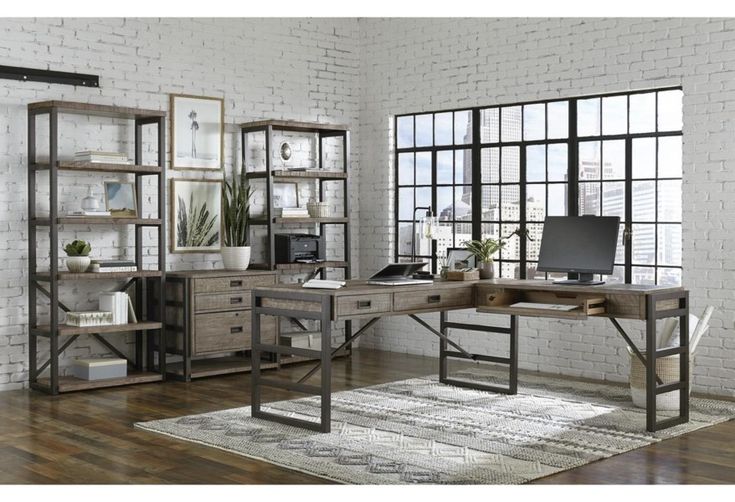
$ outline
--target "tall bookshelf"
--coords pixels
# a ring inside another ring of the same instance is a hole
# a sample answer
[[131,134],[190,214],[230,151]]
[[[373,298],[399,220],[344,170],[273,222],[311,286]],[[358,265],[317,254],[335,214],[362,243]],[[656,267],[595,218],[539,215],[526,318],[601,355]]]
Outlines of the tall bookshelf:
[[[350,132],[347,126],[296,121],[268,119],[241,124],[242,164],[247,179],[261,184],[256,188],[265,188],[265,210],[263,215],[249,220],[253,227],[266,227],[265,262],[251,264],[250,268],[278,271],[279,275],[306,274],[307,279],[318,275],[322,278],[327,278],[328,269],[343,269],[345,279],[351,279],[351,246],[349,183],[350,149]],[[318,263],[275,263],[275,232],[288,233],[294,225],[313,228],[315,234],[326,236],[330,228],[338,226],[343,228],[343,260],[329,260]],[[276,215],[273,200],[273,184],[281,181],[317,184],[317,201],[322,202],[327,200],[327,183],[338,183],[342,185],[342,214],[325,217],[284,218]],[[317,140],[316,169],[306,170],[275,169],[273,163],[279,144],[274,140],[278,132],[315,135]],[[248,169],[247,155],[251,134],[264,133],[265,168],[258,170]],[[341,170],[326,169],[324,159],[324,143],[329,138],[336,138],[342,142]],[[311,360],[299,357],[286,358],[278,356],[280,365]],[[345,321],[345,338],[350,338],[352,330],[351,321]],[[296,326],[305,327],[297,321]]]
[[[163,323],[146,320],[145,297],[147,281],[157,281],[162,289],[165,278],[165,124],[166,112],[161,111],[61,101],[47,101],[28,104],[28,251],[29,381],[32,388],[54,395],[74,391],[158,381],[165,379],[165,354],[159,351],[157,359],[153,337],[157,332],[160,342],[166,341]],[[65,172],[80,173],[134,174],[138,213],[142,216],[143,200],[143,179],[147,176],[157,176],[157,218],[71,217],[59,216],[59,184]],[[61,225],[80,225],[92,228],[134,226],[135,262],[138,270],[134,272],[94,273],[72,273],[59,270],[59,229]],[[134,125],[134,164],[130,165],[75,162],[59,159],[59,115],[94,116],[125,119]],[[59,284],[77,281],[111,281],[121,281],[120,291],[134,289],[138,322],[111,326],[77,327],[60,323],[60,313],[72,310],[60,300]],[[128,377],[91,381],[59,375],[59,356],[81,336],[91,336],[113,354],[128,361]],[[143,270],[144,230],[149,227],[157,229],[157,269]],[[49,131],[48,161],[38,162],[36,144],[36,118],[48,115]],[[37,173],[48,171],[49,185],[49,216],[38,217],[36,205]],[[146,125],[155,127],[157,135],[157,166],[143,165],[143,129]],[[38,231],[48,231],[50,243],[48,270],[37,270]],[[130,359],[111,342],[115,335],[135,332],[135,355]],[[38,303],[45,298],[49,303],[49,323],[41,325],[38,321]],[[39,338],[48,339],[48,358],[39,365]],[[159,320],[164,318],[162,304]]]

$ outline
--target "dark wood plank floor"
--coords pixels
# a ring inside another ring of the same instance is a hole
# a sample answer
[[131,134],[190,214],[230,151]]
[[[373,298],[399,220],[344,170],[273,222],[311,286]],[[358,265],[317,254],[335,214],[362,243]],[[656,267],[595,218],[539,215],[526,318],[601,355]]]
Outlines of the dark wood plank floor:
[[[191,383],[167,382],[75,393],[52,397],[29,391],[0,392],[0,483],[112,483],[245,484],[268,483],[306,484],[327,482],[321,479],[214,449],[134,429],[133,422],[173,417],[247,405],[249,401],[249,375],[233,375],[199,380]],[[735,420],[542,479],[538,483],[636,483],[735,483]],[[350,359],[336,359],[333,371],[334,389],[341,390],[437,373],[437,359],[393,353],[357,350]],[[279,371],[279,378],[297,379],[308,367],[298,365]],[[274,390],[268,397],[275,399],[298,397]]]

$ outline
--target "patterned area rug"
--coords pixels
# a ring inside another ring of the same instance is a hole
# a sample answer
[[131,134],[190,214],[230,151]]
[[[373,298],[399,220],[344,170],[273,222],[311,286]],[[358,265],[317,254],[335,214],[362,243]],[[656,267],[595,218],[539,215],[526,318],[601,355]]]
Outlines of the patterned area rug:
[[[645,432],[645,410],[633,407],[628,388],[610,385],[585,383],[521,374],[518,395],[508,396],[439,384],[436,377],[417,378],[332,394],[332,433],[322,434],[251,418],[249,407],[135,424],[139,428],[214,447],[339,482],[354,484],[520,484],[735,418],[735,403],[713,400],[691,399],[690,423],[655,433]],[[271,403],[265,409],[302,418],[319,416],[319,398],[309,398]],[[462,379],[497,380],[465,371]],[[671,416],[671,412],[660,412],[659,417]]]

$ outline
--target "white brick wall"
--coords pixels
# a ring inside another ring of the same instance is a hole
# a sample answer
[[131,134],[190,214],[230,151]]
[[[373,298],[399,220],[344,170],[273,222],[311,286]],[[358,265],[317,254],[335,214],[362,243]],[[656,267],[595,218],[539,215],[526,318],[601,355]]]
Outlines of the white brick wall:
[[[278,118],[346,124],[356,129],[358,123],[359,83],[358,23],[351,19],[0,19],[0,57],[2,64],[100,74],[101,89],[0,80],[0,226],[0,391],[27,386],[27,297],[26,106],[28,102],[57,99],[168,110],[170,92],[214,96],[225,98],[225,166],[228,174],[241,155],[237,123],[266,118]],[[75,150],[123,148],[132,155],[132,129],[113,126],[111,120],[77,119],[62,123],[61,154],[70,156]],[[132,236],[124,229],[69,227],[60,236],[60,244],[77,237],[92,241],[95,256],[106,257],[116,256],[121,245],[131,243]],[[103,178],[63,175],[59,199],[64,207],[75,209],[91,184],[99,197]],[[93,305],[100,284],[75,284],[62,289],[62,299],[75,309]],[[219,254],[168,255],[169,269],[222,267]],[[102,348],[89,337],[82,337],[64,354],[67,359],[102,352]],[[200,171],[169,171],[169,177],[217,177]],[[43,124],[39,124],[39,148],[48,145]],[[357,209],[354,205],[354,242],[357,249]],[[40,255],[49,239],[39,232]],[[155,239],[153,244],[146,262],[155,263]],[[47,191],[41,189],[38,196],[40,210]],[[148,186],[145,193],[155,200],[155,188]],[[304,153],[308,145],[297,147],[297,155]],[[359,170],[356,156],[352,165],[354,174]],[[155,211],[155,206],[149,203],[143,212]],[[44,184],[49,177],[41,175],[38,183]],[[355,178],[353,189],[356,198],[358,187]]]
[[[676,85],[684,86],[684,169],[683,200],[684,283],[691,291],[692,312],[699,313],[710,303],[717,308],[708,337],[702,341],[694,365],[694,390],[735,396],[735,340],[733,336],[735,260],[729,253],[735,243],[729,233],[734,229],[735,153],[732,146],[735,135],[735,20],[681,19],[369,19],[360,21],[361,44],[360,77],[362,88],[360,107],[361,195],[361,273],[366,276],[393,258],[394,239],[392,222],[394,194],[391,117],[396,114]],[[520,361],[522,368],[621,381],[627,380],[629,362],[623,341],[606,321],[571,322],[525,319],[521,320]],[[437,339],[406,318],[380,321],[373,334],[362,340],[363,346],[435,356],[438,351]],[[468,346],[503,354],[504,346],[499,336],[488,341],[475,334],[459,333],[457,338]],[[635,322],[627,322],[636,340],[643,340]],[[474,314],[453,314],[470,319]]]

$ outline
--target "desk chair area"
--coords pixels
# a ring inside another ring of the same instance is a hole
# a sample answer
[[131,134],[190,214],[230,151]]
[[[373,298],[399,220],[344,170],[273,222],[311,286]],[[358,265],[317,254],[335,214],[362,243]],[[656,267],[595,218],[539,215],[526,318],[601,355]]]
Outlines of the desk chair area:
[[[322,432],[330,432],[331,408],[331,360],[340,351],[354,342],[383,316],[407,315],[440,339],[439,372],[440,383],[516,395],[518,378],[518,317],[523,316],[584,320],[590,317],[606,317],[646,367],[646,429],[652,432],[687,422],[689,418],[689,292],[682,287],[612,284],[595,286],[554,284],[550,281],[532,280],[492,279],[473,281],[436,281],[432,284],[397,286],[374,286],[360,280],[347,281],[346,287],[335,290],[308,290],[294,284],[260,287],[252,290],[252,416]],[[320,321],[322,350],[316,350],[262,343],[260,328],[263,315]],[[262,409],[262,387],[273,387],[321,397],[320,418],[318,422],[279,415]],[[263,352],[319,358],[319,363],[295,383],[262,376],[261,357]],[[508,386],[504,387],[453,378],[448,375],[448,363],[451,358],[508,365]],[[470,353],[448,337],[451,329],[507,334],[509,341],[508,357]],[[475,308],[480,313],[509,315],[510,327],[499,327],[488,324],[470,324],[449,321],[449,311]],[[656,320],[678,317],[680,334],[679,347],[656,349]],[[673,391],[679,391],[679,415],[658,422],[656,415],[656,395]],[[664,384],[656,374],[656,358],[679,354],[680,381]],[[336,348],[331,348],[331,322],[367,319],[362,327]],[[641,320],[646,322],[645,356],[621,326],[617,319]],[[580,305],[576,310],[564,311],[512,307],[517,302],[568,304]],[[417,314],[440,312],[440,326],[437,330]],[[320,385],[312,385],[305,382],[320,371]]]

